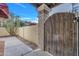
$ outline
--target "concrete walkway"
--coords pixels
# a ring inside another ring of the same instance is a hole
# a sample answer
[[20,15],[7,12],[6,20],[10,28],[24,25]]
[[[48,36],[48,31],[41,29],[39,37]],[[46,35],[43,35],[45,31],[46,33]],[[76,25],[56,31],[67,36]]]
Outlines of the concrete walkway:
[[5,42],[4,49],[4,54],[3,52],[4,56],[25,56],[23,55],[28,56],[49,56],[50,54],[43,51],[39,50],[38,49],[34,50],[28,45],[24,44],[22,41],[17,38],[13,36],[14,37],[4,37],[0,38],[0,41],[4,41]]
[[33,51],[29,53],[24,55],[25,56],[52,56],[50,53],[43,51],[40,49],[35,49],[37,50],[33,50]]
[[4,48],[5,46],[4,51],[4,55],[7,56],[20,56],[28,52],[32,51],[32,47],[31,49],[28,45],[26,45],[18,39],[15,37],[2,37],[4,38],[0,38],[0,41],[5,41],[5,45]]

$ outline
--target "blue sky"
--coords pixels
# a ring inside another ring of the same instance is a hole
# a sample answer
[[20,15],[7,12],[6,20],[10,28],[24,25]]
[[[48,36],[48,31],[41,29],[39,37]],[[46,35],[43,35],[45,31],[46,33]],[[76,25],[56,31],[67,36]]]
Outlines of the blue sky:
[[21,19],[25,21],[25,20],[35,22],[37,22],[38,17],[37,19],[38,13],[36,9],[32,4],[26,3],[7,3],[9,10],[9,12],[14,13],[16,15],[21,17]]

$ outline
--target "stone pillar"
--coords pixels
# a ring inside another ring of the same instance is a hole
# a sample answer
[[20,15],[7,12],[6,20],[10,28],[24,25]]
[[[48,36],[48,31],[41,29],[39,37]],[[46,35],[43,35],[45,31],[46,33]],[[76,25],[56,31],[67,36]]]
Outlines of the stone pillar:
[[43,51],[44,49],[44,26],[45,18],[46,18],[49,11],[49,7],[45,4],[42,4],[42,5],[38,7],[39,16],[38,25],[38,36],[39,42],[39,46]]

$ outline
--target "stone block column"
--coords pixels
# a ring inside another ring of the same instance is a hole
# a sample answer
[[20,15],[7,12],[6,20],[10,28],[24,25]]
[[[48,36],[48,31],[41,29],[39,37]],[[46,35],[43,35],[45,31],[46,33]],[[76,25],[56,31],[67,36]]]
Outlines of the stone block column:
[[46,18],[49,11],[49,7],[45,4],[41,4],[38,8],[39,15],[38,26],[38,36],[39,42],[39,46],[43,51],[44,49],[44,26],[45,18]]

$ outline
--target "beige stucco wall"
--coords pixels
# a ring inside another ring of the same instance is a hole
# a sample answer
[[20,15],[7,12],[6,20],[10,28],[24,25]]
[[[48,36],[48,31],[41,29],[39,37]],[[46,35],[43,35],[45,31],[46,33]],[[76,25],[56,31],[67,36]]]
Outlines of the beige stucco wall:
[[38,42],[38,25],[34,25],[30,26],[27,26],[18,28],[18,30],[17,34],[23,38],[27,40],[37,44],[38,45],[39,45]]
[[0,27],[0,36],[8,36],[11,35],[7,32],[6,28],[2,27]]

